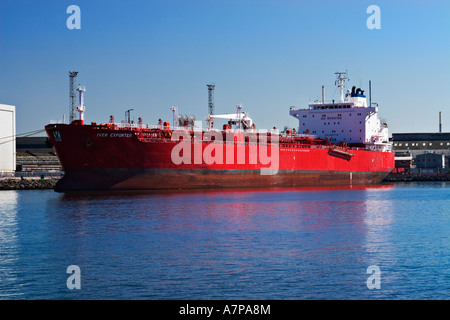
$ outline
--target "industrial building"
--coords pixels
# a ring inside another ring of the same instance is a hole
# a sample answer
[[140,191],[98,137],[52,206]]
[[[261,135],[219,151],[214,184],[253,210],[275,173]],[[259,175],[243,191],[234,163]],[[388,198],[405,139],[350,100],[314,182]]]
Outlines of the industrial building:
[[442,154],[430,153],[421,154],[417,155],[415,160],[416,168],[425,173],[429,171],[439,173],[444,171],[448,171],[449,163],[449,158]]
[[[450,147],[450,132],[440,132],[436,133],[392,133],[392,142],[396,157],[396,168],[408,171],[408,168],[413,171],[424,172],[431,172],[435,173],[442,172],[447,172],[449,169]],[[408,164],[408,158],[410,162]]]
[[15,107],[16,106],[0,104],[0,176],[12,176],[16,168],[16,147],[15,140],[16,130]]
[[16,168],[16,175],[27,176],[30,174],[40,174],[44,173],[48,175],[51,173],[56,175],[61,173],[62,169],[58,158],[49,142],[47,137],[17,137],[16,142],[17,157],[16,160],[17,163]]

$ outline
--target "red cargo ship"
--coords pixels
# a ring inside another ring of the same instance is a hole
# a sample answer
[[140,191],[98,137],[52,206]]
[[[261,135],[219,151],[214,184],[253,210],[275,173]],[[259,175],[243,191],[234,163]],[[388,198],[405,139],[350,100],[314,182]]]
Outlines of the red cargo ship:
[[[45,127],[48,137],[58,156],[64,171],[64,177],[56,184],[55,191],[62,192],[88,190],[134,190],[289,187],[363,185],[380,183],[394,168],[394,154],[388,141],[387,126],[379,121],[376,107],[367,106],[365,97],[360,89],[348,90],[344,100],[343,91],[344,73],[337,73],[341,99],[339,103],[313,103],[306,109],[291,107],[290,114],[299,119],[299,128],[280,133],[276,130],[256,130],[250,118],[239,105],[235,114],[218,115],[210,114],[207,119],[208,128],[202,129],[198,122],[178,116],[174,107],[174,123],[181,125],[173,128],[166,122],[153,126],[143,125],[141,119],[137,124],[130,122],[115,124],[112,115],[108,124],[84,124],[83,90],[80,90],[80,119],[68,124],[50,124]],[[220,131],[214,128],[215,119],[229,120]]]

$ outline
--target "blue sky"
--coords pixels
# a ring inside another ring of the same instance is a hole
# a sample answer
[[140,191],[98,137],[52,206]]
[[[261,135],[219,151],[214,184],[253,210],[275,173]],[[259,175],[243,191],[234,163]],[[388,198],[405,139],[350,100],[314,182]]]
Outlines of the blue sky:
[[[338,91],[334,84],[336,71],[348,71],[348,86],[357,85],[368,92],[368,81],[372,81],[372,101],[379,104],[380,116],[389,124],[390,132],[437,132],[439,111],[443,113],[443,131],[450,131],[450,1],[371,1],[217,0],[158,0],[142,1],[64,0],[44,1],[0,0],[0,103],[16,105],[17,134],[42,128],[51,120],[68,118],[69,102],[69,71],[78,71],[77,84],[85,85],[86,122],[107,122],[112,113],[117,121],[125,119],[125,110],[132,108],[135,121],[140,115],[145,123],[156,124],[158,118],[172,122],[171,106],[177,106],[181,114],[194,115],[199,121],[207,115],[207,83],[215,83],[215,113],[233,113],[237,104],[242,104],[259,128],[284,127],[297,127],[298,123],[289,113],[289,106],[306,107],[309,102],[321,98],[321,86],[325,85],[326,100],[338,99]],[[67,7],[74,4],[81,8],[81,30],[69,30],[66,25]],[[367,7],[373,4],[381,9],[381,30],[371,30],[366,27]]]

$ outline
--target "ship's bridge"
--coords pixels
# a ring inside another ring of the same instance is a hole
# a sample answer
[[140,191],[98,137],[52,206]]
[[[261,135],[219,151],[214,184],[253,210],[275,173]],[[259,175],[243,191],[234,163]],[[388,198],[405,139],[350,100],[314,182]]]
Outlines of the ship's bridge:
[[352,103],[318,103],[314,102],[309,104],[309,109],[314,110],[333,109],[346,109],[354,107],[354,104]]
[[338,143],[342,142],[353,145],[359,145],[372,146],[378,150],[382,146],[383,148],[388,145],[388,129],[386,124],[382,123],[378,115],[378,106],[368,106],[366,97],[363,90],[354,86],[351,90],[347,90],[345,94],[342,86],[343,79],[341,74],[338,74],[338,86],[341,90],[340,101],[325,102],[324,95],[324,90],[322,90],[322,102],[309,103],[308,108],[301,109],[291,106],[289,114],[299,120],[298,133],[310,133],[317,136],[322,139],[327,139],[333,143]]
[[326,103],[325,101],[319,102],[314,102],[309,104],[309,109],[312,110],[336,109],[347,109],[357,107],[367,107],[367,100],[363,90],[354,86],[353,86],[352,90],[347,90],[344,101],[336,103],[334,101],[331,103]]

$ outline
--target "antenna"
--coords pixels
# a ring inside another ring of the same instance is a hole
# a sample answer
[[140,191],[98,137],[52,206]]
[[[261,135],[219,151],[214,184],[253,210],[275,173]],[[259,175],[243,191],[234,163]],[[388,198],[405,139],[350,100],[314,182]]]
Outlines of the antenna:
[[335,83],[339,88],[340,90],[340,102],[343,103],[344,101],[344,96],[343,92],[344,88],[344,81],[347,80],[348,80],[347,75],[347,71],[345,72],[336,72],[335,74],[337,75],[337,79]]
[[209,84],[207,85],[208,89],[208,102],[209,114],[212,115],[214,114],[214,91],[215,85],[213,84]]
[[75,80],[77,76],[78,72],[75,72],[69,71],[69,95],[70,99],[69,112],[69,123],[71,123],[74,119],[75,121],[76,100]]
[[129,109],[127,110],[126,110],[125,114],[127,123],[130,124],[131,124],[131,111],[135,110],[133,109]]

